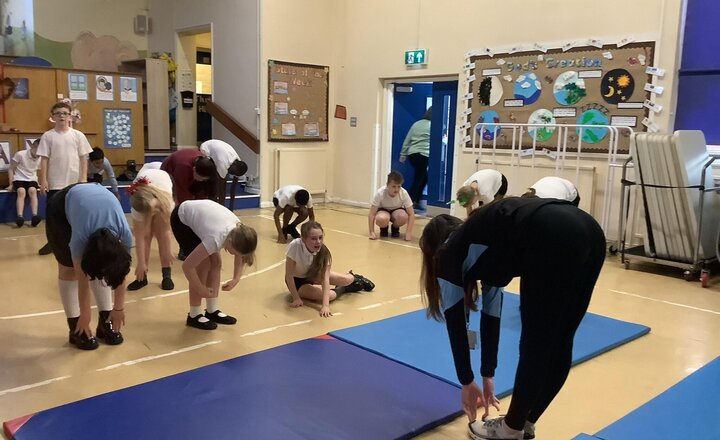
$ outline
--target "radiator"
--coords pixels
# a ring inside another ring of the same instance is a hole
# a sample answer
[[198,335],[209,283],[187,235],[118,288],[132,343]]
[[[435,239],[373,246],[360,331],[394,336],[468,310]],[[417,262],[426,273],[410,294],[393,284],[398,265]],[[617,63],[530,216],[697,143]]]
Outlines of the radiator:
[[294,184],[302,186],[312,194],[325,194],[328,187],[328,173],[327,169],[328,153],[326,148],[301,148],[281,147],[276,149],[275,172],[275,188],[279,188],[286,185]]

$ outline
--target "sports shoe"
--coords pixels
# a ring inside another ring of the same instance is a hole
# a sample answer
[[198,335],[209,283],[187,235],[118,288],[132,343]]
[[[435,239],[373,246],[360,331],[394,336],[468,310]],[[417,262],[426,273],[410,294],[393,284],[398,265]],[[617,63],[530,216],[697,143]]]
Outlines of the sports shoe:
[[533,440],[535,437],[535,424],[528,421],[526,421],[524,427],[524,435],[523,439],[526,440]]
[[212,313],[208,313],[206,309],[204,316],[209,320],[217,324],[232,325],[236,324],[237,319],[229,315],[227,315],[218,310]]
[[39,216],[35,215],[33,215],[31,221],[31,225],[32,227],[36,227],[42,220]]
[[98,339],[102,339],[107,345],[118,345],[123,343],[124,339],[121,333],[112,329],[111,323],[106,321],[108,320],[111,311],[99,311],[99,321],[98,325],[96,329],[96,335]]
[[477,420],[468,425],[468,433],[470,437],[475,440],[522,440],[524,435],[523,431],[519,431],[511,430],[504,422],[504,417],[497,417],[499,418],[488,419],[485,421]]
[[43,247],[38,250],[38,254],[41,255],[47,255],[52,253],[52,249],[49,243],[46,243]]
[[148,282],[147,280],[147,276],[142,280],[135,280],[128,285],[127,288],[128,291],[135,291],[147,286]]
[[22,227],[24,223],[24,218],[21,216],[17,216],[16,220],[16,224],[18,228]]
[[199,314],[194,317],[190,317],[188,313],[186,321],[186,325],[192,327],[197,328],[203,330],[213,330],[217,328],[217,324],[214,322],[207,319],[203,314]]
[[162,279],[161,285],[161,289],[164,290],[173,290],[175,286],[174,283],[170,277],[166,277]]
[[398,227],[392,226],[391,228],[391,232],[390,236],[393,238],[398,238],[400,235],[400,228]]
[[388,237],[389,233],[388,234],[389,227],[385,226],[387,227],[381,228],[380,229],[380,237]]
[[290,235],[293,239],[299,238],[300,236],[295,226],[291,225],[289,225],[282,228],[282,232],[286,235]]

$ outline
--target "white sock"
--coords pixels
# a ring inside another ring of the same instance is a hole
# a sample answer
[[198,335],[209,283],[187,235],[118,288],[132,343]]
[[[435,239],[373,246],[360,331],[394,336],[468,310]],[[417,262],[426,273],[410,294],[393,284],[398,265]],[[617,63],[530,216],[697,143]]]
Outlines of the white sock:
[[61,299],[65,313],[68,318],[80,317],[80,310],[78,294],[78,282],[75,280],[65,280],[59,279],[58,282]]
[[105,284],[103,280],[96,280],[98,279],[89,281],[91,292],[92,290],[99,311],[109,311],[113,309],[113,304],[112,291],[110,287]]
[[199,314],[200,316],[197,320],[202,323],[209,322],[207,318],[203,316],[202,310],[202,306],[191,306],[190,309],[189,316],[192,318],[198,317]]
[[[217,297],[213,298],[206,298],[206,309],[208,313],[213,313],[219,310],[219,299],[220,298]],[[221,312],[217,314],[220,317],[226,317],[227,315]]]

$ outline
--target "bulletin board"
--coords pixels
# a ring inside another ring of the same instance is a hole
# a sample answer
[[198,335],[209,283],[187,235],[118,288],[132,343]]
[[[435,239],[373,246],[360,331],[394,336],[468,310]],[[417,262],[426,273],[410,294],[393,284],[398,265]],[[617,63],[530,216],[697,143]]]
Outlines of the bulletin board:
[[[522,149],[532,148],[534,139],[536,150],[557,149],[559,133],[553,127],[543,128],[545,124],[572,124],[630,126],[636,132],[648,131],[643,122],[650,112],[645,104],[652,94],[644,89],[647,83],[652,83],[652,77],[645,72],[654,60],[654,41],[622,45],[606,45],[575,47],[567,50],[557,49],[538,50],[475,56],[470,57],[468,84],[466,92],[468,133],[476,132],[474,148],[482,143],[484,147],[513,148],[513,128],[488,125],[475,129],[477,123],[526,123],[539,125],[523,129]],[[570,129],[567,142],[568,151],[577,150],[578,138],[582,135],[582,152],[608,153],[610,137],[609,130],[604,128],[587,128],[582,130]],[[629,149],[629,131],[620,129],[619,153],[627,153]]]
[[328,141],[328,115],[329,67],[269,60],[268,65],[268,140],[282,142],[309,142]]

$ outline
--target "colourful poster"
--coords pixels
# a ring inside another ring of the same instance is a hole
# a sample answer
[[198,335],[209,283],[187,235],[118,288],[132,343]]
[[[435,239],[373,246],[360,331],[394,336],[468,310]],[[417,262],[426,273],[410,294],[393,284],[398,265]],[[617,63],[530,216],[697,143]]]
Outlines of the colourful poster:
[[13,92],[13,98],[18,99],[29,99],[29,82],[28,78],[14,78],[11,80],[15,83],[15,88]]
[[137,94],[137,78],[133,77],[126,77],[120,76],[120,100],[123,102],[137,102],[138,99]]
[[104,145],[108,148],[132,148],[132,122],[130,109],[110,109],[106,108],[104,111],[103,122],[104,120]]
[[0,170],[5,172],[9,169],[11,157],[10,154],[10,143],[5,141],[0,141]]
[[110,75],[96,75],[96,101],[114,101],[113,83],[113,77]]
[[73,101],[79,101],[88,100],[88,78],[86,74],[72,73],[68,73],[68,82],[69,98]]

